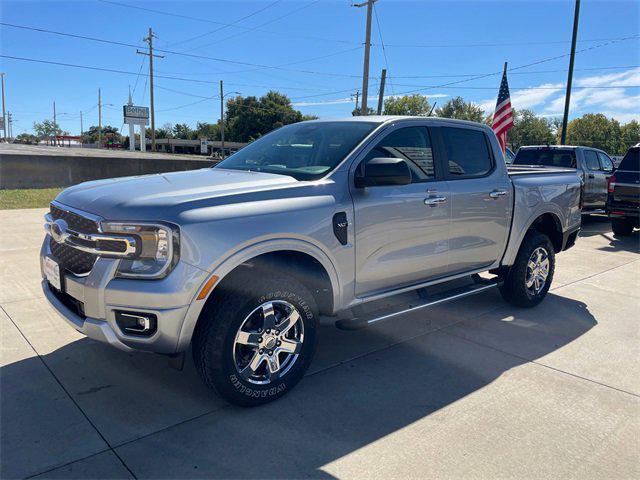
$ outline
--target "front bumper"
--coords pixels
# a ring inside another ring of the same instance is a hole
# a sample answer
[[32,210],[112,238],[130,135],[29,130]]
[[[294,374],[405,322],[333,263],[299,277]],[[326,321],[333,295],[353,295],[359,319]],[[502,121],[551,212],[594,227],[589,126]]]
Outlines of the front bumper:
[[[87,276],[77,276],[64,271],[63,290],[62,294],[55,292],[43,275],[42,288],[46,298],[71,327],[93,339],[108,344],[125,351],[140,350],[169,354],[174,353],[178,350],[180,335],[186,315],[197,291],[207,277],[207,272],[180,261],[168,276],[159,280],[138,280],[115,278],[118,259],[99,258]],[[157,318],[157,330],[151,336],[145,337],[123,333],[115,321],[115,310],[125,310],[155,314]],[[51,256],[48,234],[43,243],[40,254],[41,272],[44,257]],[[81,309],[72,307],[81,304]]]

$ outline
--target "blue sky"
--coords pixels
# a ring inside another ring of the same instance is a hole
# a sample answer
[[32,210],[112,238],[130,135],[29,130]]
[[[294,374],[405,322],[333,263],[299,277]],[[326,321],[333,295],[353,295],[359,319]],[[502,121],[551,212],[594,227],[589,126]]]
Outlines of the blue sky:
[[[361,88],[365,8],[353,8],[349,0],[173,1],[1,1],[1,22],[144,46],[142,40],[150,26],[158,35],[155,48],[232,61],[226,62],[167,53],[155,61],[156,85],[156,125],[218,120],[220,108],[217,97],[220,78],[225,81],[225,91],[237,91],[245,95],[260,95],[272,88],[287,94],[302,112],[326,117],[347,116],[354,107],[350,94]],[[387,95],[417,90],[442,105],[450,97],[460,95],[492,111],[501,76],[496,75],[475,79],[463,76],[500,72],[506,60],[514,68],[569,53],[574,1],[417,1],[377,0],[373,22],[370,95],[377,95],[380,69],[388,67]],[[7,109],[13,112],[15,134],[31,130],[33,122],[52,117],[52,102],[56,102],[59,124],[75,135],[80,129],[79,112],[84,111],[84,128],[97,123],[97,89],[102,89],[103,123],[122,128],[122,107],[131,85],[136,105],[149,105],[147,78],[134,74],[148,71],[145,57],[136,54],[135,48],[64,37],[0,25],[1,55],[127,71],[133,75],[86,70],[0,58],[5,76]],[[575,80],[571,116],[600,111],[623,122],[640,118],[640,2],[582,0],[578,49],[575,67]],[[561,115],[568,56],[511,71],[509,75],[513,106],[550,116]]]

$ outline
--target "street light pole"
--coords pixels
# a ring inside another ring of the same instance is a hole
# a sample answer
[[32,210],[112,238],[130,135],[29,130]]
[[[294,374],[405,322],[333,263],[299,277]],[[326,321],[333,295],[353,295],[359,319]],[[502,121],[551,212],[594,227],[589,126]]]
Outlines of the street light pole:
[[221,157],[223,161],[225,158],[224,144],[225,142],[224,137],[225,133],[224,116],[224,103],[223,84],[223,80],[220,80],[220,114],[221,146]]
[[570,103],[572,82],[577,37],[580,6],[580,0],[576,0],[574,12],[574,18],[571,49],[570,60],[567,84],[565,103],[560,144],[564,145],[566,141],[566,136]]
[[4,84],[4,77],[5,73],[0,71],[0,75],[2,87],[1,89],[2,91],[2,108],[3,130],[3,138],[6,142],[7,134],[7,122],[5,110],[5,105]]
[[98,139],[98,148],[101,148],[102,142],[102,131],[101,110],[101,91],[99,87],[98,92],[98,114],[99,118]]

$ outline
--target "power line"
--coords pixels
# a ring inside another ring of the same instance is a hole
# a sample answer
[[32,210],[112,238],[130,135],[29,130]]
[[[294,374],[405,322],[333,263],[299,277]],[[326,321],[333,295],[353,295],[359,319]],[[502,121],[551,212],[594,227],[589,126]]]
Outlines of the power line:
[[[268,69],[272,69],[317,75],[351,78],[361,78],[361,75],[355,75],[330,72],[320,72],[308,70],[290,69],[287,65],[311,61],[316,59],[306,59],[299,62],[294,62],[282,65],[266,65],[232,60],[174,51],[163,49],[154,49],[158,52],[214,61]],[[134,48],[140,48],[139,45],[120,42],[93,37],[26,26],[0,22],[0,25],[16,28],[63,36],[109,44]],[[633,35],[615,39],[596,45],[579,50],[575,53],[579,53],[621,42],[634,39],[638,39],[640,35]],[[518,67],[518,69],[524,68],[566,57],[570,54],[562,54]],[[503,72],[494,72],[487,74],[481,74],[472,76],[472,78],[500,74]],[[331,54],[322,56],[317,59],[348,52],[351,50],[345,50]],[[426,76],[418,77],[394,76],[396,78],[429,78]],[[229,74],[246,72],[245,71],[225,72]],[[197,80],[189,79],[181,79],[181,80],[197,82]],[[107,0],[99,0],[108,3],[114,3]],[[517,68],[511,68],[510,72]],[[114,73],[124,73],[121,71]],[[200,81],[200,83],[209,83],[205,82]],[[18,59],[21,57],[13,57]]]
[[170,12],[132,5],[131,5],[109,0],[97,0],[100,2],[127,8],[135,9],[161,15],[191,20],[203,23],[207,23],[221,25],[241,29],[248,31],[258,31],[265,33],[279,36],[305,38],[323,42],[331,42],[347,44],[354,44],[356,42],[305,35],[278,32],[254,27],[247,27],[212,20],[200,17],[196,17]]
[[[462,48],[485,47],[496,47],[519,46],[542,45],[550,45],[571,43],[571,41],[565,40],[558,40],[556,41],[547,41],[531,42],[527,41],[519,42],[482,43],[452,44],[387,44],[388,47],[399,48]],[[583,39],[578,41],[579,43],[602,42],[616,40],[616,38],[600,38],[598,39]]]
[[[324,72],[286,68],[286,66],[268,65],[254,63],[220,58],[201,55],[156,48],[155,51],[173,55],[178,55],[190,58],[200,59],[245,66],[254,67],[261,69],[272,69],[317,75],[321,75],[339,77],[360,78],[360,76],[340,73]],[[88,36],[50,30],[1,22],[0,25],[39,32],[68,37],[133,48],[144,48],[139,45],[115,41]],[[224,72],[228,74],[239,73],[243,73],[247,70],[232,72]],[[292,63],[301,63],[313,60],[314,59],[305,59],[305,60]],[[334,54],[335,55],[345,53],[345,51],[341,51]]]
[[[414,93],[429,89],[446,87],[452,85],[466,82],[488,77],[502,74],[502,70],[497,72],[489,73],[439,85],[431,86],[403,92],[400,92],[399,95]],[[572,54],[563,54],[539,60],[508,69],[509,72],[522,69],[556,60],[570,55]],[[577,51],[574,53],[581,53],[606,46],[628,40],[640,37],[640,35],[633,35],[635,36],[626,37],[589,47]]]
[[277,0],[251,13],[240,18],[228,25],[224,25],[219,27],[215,29],[193,37],[188,38],[184,40],[168,45],[173,47],[213,34],[230,27],[235,26],[239,23],[268,9],[283,1],[281,0]]
[[[473,77],[484,74],[474,73],[476,74],[460,74],[426,75],[399,76],[395,76],[395,78],[417,79],[420,78],[444,78],[467,77]],[[596,67],[577,69],[573,69],[576,71],[595,71],[604,70],[623,69],[638,68],[640,65],[626,65],[624,66],[618,66]],[[520,72],[511,72],[510,75],[524,75],[535,74],[558,73],[563,73],[568,71],[568,69],[556,69],[554,70],[544,70]]]
[[185,51],[191,51],[196,50],[228,40],[250,32],[258,30],[262,27],[269,24],[276,22],[282,19],[294,14],[311,6],[318,3],[321,0],[314,0],[309,3],[300,7],[281,16],[256,26],[247,28],[244,32],[239,32],[235,34],[231,35],[210,43],[201,45]]
[[394,88],[392,83],[389,65],[384,40],[383,40],[381,28],[378,15],[376,7],[374,3],[373,8],[375,17],[379,36],[381,45],[387,73],[387,79],[391,88],[391,92],[394,93]]

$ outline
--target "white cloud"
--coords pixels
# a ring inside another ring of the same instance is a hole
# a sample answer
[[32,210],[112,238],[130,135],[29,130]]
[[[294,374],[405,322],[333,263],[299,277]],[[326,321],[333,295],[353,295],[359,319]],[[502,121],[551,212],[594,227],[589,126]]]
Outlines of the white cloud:
[[[550,97],[562,90],[563,86],[562,84],[543,84],[536,87],[532,87],[524,90],[517,90],[511,93],[511,103],[514,109],[522,109],[531,108],[544,102]],[[492,112],[495,107],[495,98],[482,101],[480,105],[485,111]]]
[[623,86],[640,85],[640,68],[636,68],[623,72],[594,76],[586,77],[576,80],[575,85],[578,86],[608,86],[612,84],[619,86]]
[[[572,116],[578,116],[588,113],[601,113],[625,123],[631,120],[640,118],[640,94],[634,93],[638,91],[629,87],[640,85],[640,68],[634,68],[623,72],[578,78],[574,82],[574,86],[579,87],[572,91],[570,109]],[[543,84],[523,90],[513,91],[511,95],[512,106],[516,109],[528,108],[545,117],[561,116],[564,109],[565,95],[565,84]],[[495,106],[495,98],[481,102],[481,107],[490,113]]]

